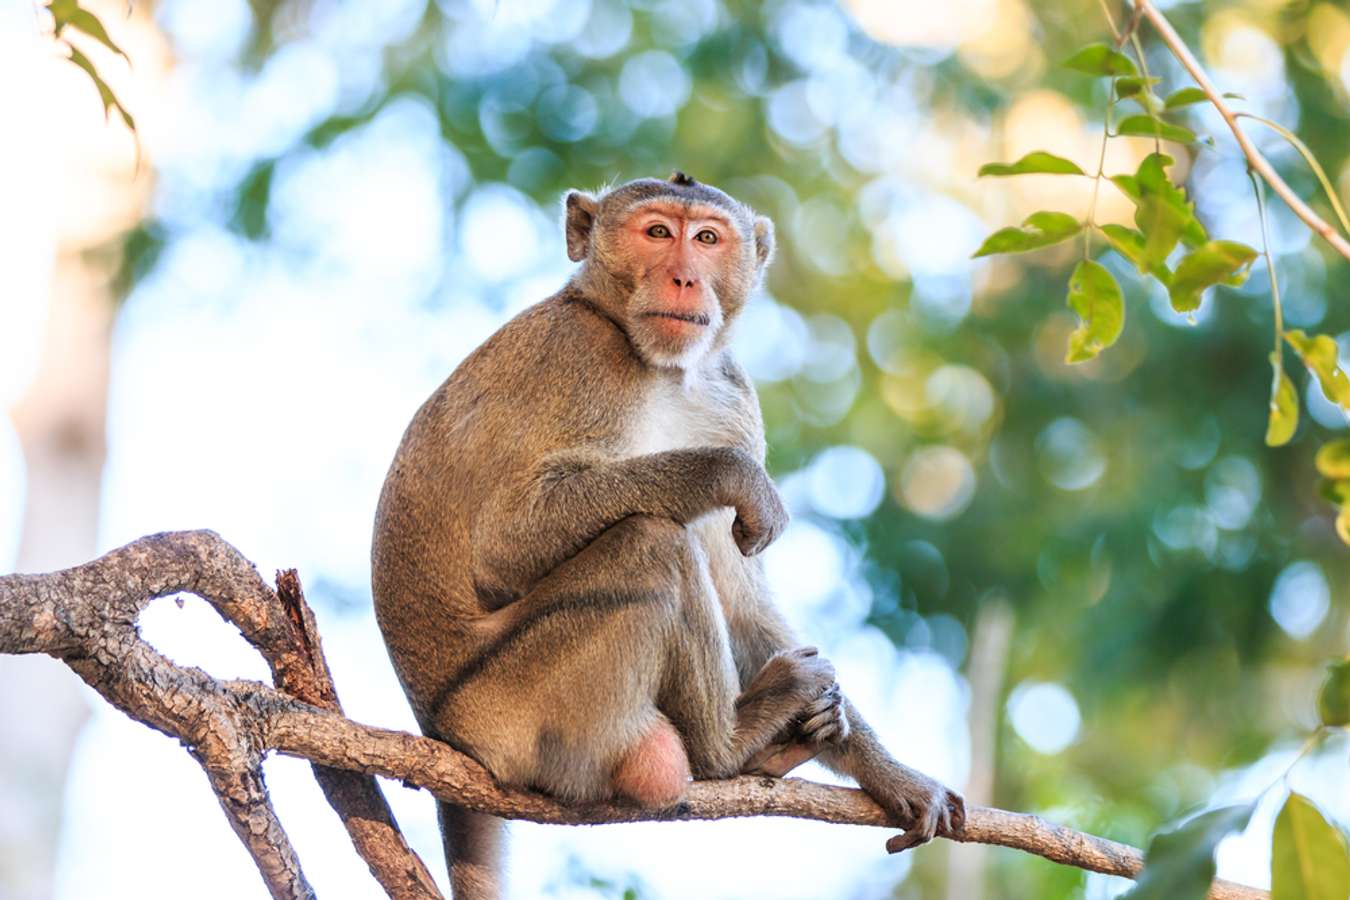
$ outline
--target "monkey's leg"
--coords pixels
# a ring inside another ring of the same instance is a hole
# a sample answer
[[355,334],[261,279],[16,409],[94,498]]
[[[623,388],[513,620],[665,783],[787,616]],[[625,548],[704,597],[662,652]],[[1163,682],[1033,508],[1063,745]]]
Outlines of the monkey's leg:
[[572,801],[603,799],[644,780],[632,777],[654,767],[662,770],[655,789],[635,799],[649,802],[683,792],[667,790],[687,764],[697,776],[731,775],[833,684],[833,670],[810,650],[791,651],[772,658],[742,697],[721,611],[701,548],[687,529],[667,519],[631,515],[607,530],[518,600],[479,621],[480,648],[450,677],[434,705],[436,730],[474,755],[503,782],[536,787]]

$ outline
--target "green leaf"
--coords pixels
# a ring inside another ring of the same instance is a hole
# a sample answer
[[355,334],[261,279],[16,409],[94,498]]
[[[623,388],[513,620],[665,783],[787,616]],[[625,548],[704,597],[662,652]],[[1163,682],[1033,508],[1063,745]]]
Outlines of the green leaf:
[[1145,865],[1133,889],[1121,897],[1125,900],[1204,900],[1215,875],[1214,851],[1220,841],[1230,833],[1245,829],[1255,804],[1244,804],[1213,810],[1193,818],[1177,828],[1156,835],[1151,839],[1145,855]]
[[1135,64],[1128,57],[1103,43],[1096,43],[1083,48],[1062,63],[1063,66],[1089,75],[1104,76],[1135,76],[1139,74]]
[[1350,894],[1350,856],[1344,835],[1324,818],[1315,805],[1302,795],[1291,792],[1276,820],[1272,842],[1272,900],[1345,900]]
[[1193,143],[1197,137],[1190,129],[1146,115],[1128,116],[1117,124],[1116,134],[1121,135],[1156,137],[1177,143]]
[[1270,404],[1266,444],[1273,447],[1285,445],[1292,437],[1298,425],[1298,398],[1292,383],[1283,370],[1278,354],[1272,353],[1270,357],[1274,374]]
[[1350,725],[1350,658],[1330,665],[1328,675],[1319,692],[1318,701],[1319,716],[1324,725],[1337,727]]
[[1339,508],[1350,506],[1350,478],[1328,478],[1321,481],[1319,488],[1319,492],[1323,498]]
[[1343,438],[1326,443],[1319,449],[1315,457],[1315,465],[1320,474],[1330,479],[1350,479],[1350,439]]
[[1350,507],[1343,506],[1337,516],[1334,523],[1337,534],[1340,539],[1345,545],[1350,546]]
[[70,54],[69,60],[85,71],[94,83],[98,91],[103,104],[106,119],[110,109],[116,108],[128,128],[134,132],[135,128],[134,119],[121,103],[86,56],[73,46],[69,46]]
[[999,163],[989,163],[980,168],[977,176],[1004,176],[1039,173],[1084,175],[1083,169],[1071,161],[1043,151],[1032,151],[1013,164]]
[[1151,274],[1165,285],[1170,283],[1172,273],[1165,265],[1157,264],[1151,269],[1146,268],[1144,260],[1145,248],[1145,240],[1143,234],[1133,229],[1115,224],[1107,224],[1098,227],[1111,247],[1132,263],[1141,274]]
[[1115,82],[1117,98],[1124,99],[1133,97],[1161,82],[1160,78],[1152,77],[1148,78],[1138,77],[1120,77]]
[[1009,227],[1001,229],[989,237],[973,255],[974,258],[995,254],[1024,252],[1052,245],[1071,238],[1081,231],[1082,225],[1077,219],[1065,213],[1046,211],[1039,211],[1028,216],[1020,227]]
[[[1325,335],[1308,336],[1301,330],[1293,330],[1285,333],[1286,339],[1302,359],[1305,365],[1317,377],[1326,398],[1350,411],[1350,377],[1339,367],[1338,346],[1335,340]],[[1350,477],[1350,468],[1345,475],[1341,477]]]
[[1210,241],[1182,258],[1173,273],[1169,289],[1172,306],[1178,312],[1189,312],[1199,308],[1204,290],[1218,284],[1241,284],[1257,255],[1257,251],[1241,243],[1229,241]]
[[1153,116],[1163,110],[1163,101],[1152,91],[1152,86],[1160,83],[1161,79],[1157,78],[1123,77],[1115,81],[1117,99],[1123,100],[1132,100],[1138,103]]
[[54,19],[54,34],[59,36],[64,27],[68,25],[90,36],[114,52],[122,56],[130,62],[129,57],[110,37],[99,19],[92,13],[80,7],[77,0],[51,0],[48,7]]
[[1180,240],[1190,246],[1203,244],[1207,238],[1203,227],[1195,217],[1193,207],[1187,200],[1184,191],[1170,182],[1165,169],[1173,163],[1172,157],[1154,152],[1145,158],[1134,175],[1113,175],[1111,181],[1136,205],[1135,222],[1144,239],[1144,246],[1136,265],[1143,271],[1156,272]]
[[1070,335],[1066,357],[1066,363],[1083,362],[1096,357],[1100,351],[1114,344],[1123,329],[1124,315],[1124,303],[1120,288],[1111,274],[1105,267],[1091,260],[1083,260],[1076,267],[1069,280],[1068,304],[1079,316],[1081,323]]
[[1189,87],[1176,91],[1167,97],[1164,104],[1165,110],[1171,110],[1195,104],[1205,102],[1209,96],[1201,89],[1197,87]]

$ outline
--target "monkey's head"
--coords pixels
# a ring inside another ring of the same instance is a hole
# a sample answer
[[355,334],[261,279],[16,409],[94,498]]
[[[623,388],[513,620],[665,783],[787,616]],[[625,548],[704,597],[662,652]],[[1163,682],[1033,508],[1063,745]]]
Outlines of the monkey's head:
[[569,259],[585,263],[578,275],[590,298],[621,324],[642,357],[652,365],[687,367],[718,343],[761,276],[774,250],[773,222],[723,192],[676,171],[668,180],[639,179],[597,194],[570,191],[565,198],[566,236]]

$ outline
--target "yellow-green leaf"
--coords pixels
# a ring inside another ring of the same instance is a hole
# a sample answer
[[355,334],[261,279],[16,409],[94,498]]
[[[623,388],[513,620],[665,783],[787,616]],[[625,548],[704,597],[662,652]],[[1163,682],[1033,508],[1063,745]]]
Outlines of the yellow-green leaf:
[[1146,79],[1142,77],[1127,77],[1118,78],[1115,83],[1117,97],[1121,99],[1131,98],[1161,82],[1161,78],[1151,77]]
[[1350,546],[1350,506],[1343,506],[1337,516],[1334,523],[1335,529],[1338,536],[1346,546]]
[[1350,478],[1328,478],[1322,480],[1319,486],[1319,492],[1324,499],[1339,508],[1350,506]]
[[1308,336],[1301,329],[1285,332],[1286,339],[1318,380],[1326,398],[1350,411],[1350,378],[1339,366],[1338,353],[1339,349],[1335,340],[1325,335]]
[[1350,894],[1350,856],[1344,835],[1326,820],[1314,804],[1300,794],[1291,792],[1276,820],[1272,842],[1272,900],[1345,900]]
[[129,57],[118,45],[113,42],[100,20],[92,13],[80,7],[77,0],[51,0],[48,6],[54,22],[54,33],[59,36],[64,27],[68,25],[90,36],[109,49],[130,61]]
[[1063,66],[1089,75],[1106,76],[1137,76],[1139,73],[1133,61],[1123,54],[1103,43],[1095,43],[1080,50],[1064,62]]
[[1041,173],[1052,174],[1067,174],[1084,175],[1083,169],[1071,161],[1044,151],[1032,151],[1013,164],[999,163],[990,163],[981,167],[978,176],[1004,176]]
[[1039,211],[1028,216],[1020,227],[1009,227],[1001,229],[989,237],[972,256],[979,257],[995,254],[1024,252],[1052,245],[1075,236],[1082,228],[1081,223],[1072,216],[1061,212]]
[[1093,359],[1102,350],[1114,344],[1123,329],[1124,303],[1120,288],[1111,274],[1105,267],[1091,260],[1083,260],[1076,267],[1069,281],[1068,304],[1079,316],[1081,323],[1070,335],[1066,357],[1066,363],[1075,363]]
[[1265,440],[1268,446],[1282,446],[1292,438],[1298,423],[1298,399],[1293,384],[1284,372],[1277,354],[1272,353],[1270,358],[1272,363],[1274,375],[1270,405],[1268,427]]
[[1314,459],[1317,470],[1326,478],[1335,480],[1350,479],[1350,439],[1343,438],[1331,441],[1320,447]]
[[86,72],[96,87],[102,101],[106,118],[111,108],[116,108],[128,128],[135,132],[135,124],[133,118],[99,74],[88,58],[75,47],[69,46],[70,54],[69,60]]
[[1190,129],[1146,115],[1128,116],[1117,125],[1117,134],[1133,136],[1156,137],[1177,143],[1193,143],[1197,137]]
[[1146,243],[1143,234],[1136,230],[1116,224],[1099,225],[1099,229],[1106,238],[1111,247],[1132,263],[1141,274],[1152,274],[1164,285],[1170,284],[1172,273],[1164,264],[1158,263],[1147,269],[1145,262]]
[[1167,97],[1165,101],[1165,109],[1170,110],[1207,101],[1208,97],[1203,90],[1197,87],[1188,87],[1177,91]]
[[1207,236],[1183,190],[1172,184],[1165,169],[1174,163],[1166,154],[1154,153],[1145,158],[1134,175],[1113,175],[1110,180],[1136,205],[1135,224],[1144,238],[1143,250],[1136,264],[1141,270],[1157,273],[1179,241],[1191,247],[1205,243]]
[[1169,290],[1172,307],[1179,312],[1190,312],[1198,308],[1204,291],[1217,284],[1241,284],[1258,253],[1253,248],[1237,242],[1217,240],[1208,242],[1181,259],[1172,275]]
[[1330,665],[1328,675],[1319,692],[1318,701],[1319,716],[1324,725],[1336,727],[1350,725],[1350,658]]

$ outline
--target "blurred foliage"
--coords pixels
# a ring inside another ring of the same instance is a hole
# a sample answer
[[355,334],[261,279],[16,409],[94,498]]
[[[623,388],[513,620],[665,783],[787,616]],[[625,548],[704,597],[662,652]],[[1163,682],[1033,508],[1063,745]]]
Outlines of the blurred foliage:
[[[212,214],[247,241],[267,242],[275,172],[289,158],[332,146],[404,96],[426,100],[473,183],[506,182],[553,211],[564,189],[683,169],[740,197],[778,222],[780,250],[766,287],[809,333],[808,363],[786,377],[759,384],[774,473],[794,472],[834,445],[860,446],[881,463],[889,490],[879,508],[860,520],[819,520],[862,550],[874,624],[900,645],[939,648],[960,666],[964,644],[937,641],[940,614],[969,626],[980,603],[994,592],[1010,600],[1018,617],[1006,690],[1027,679],[1062,682],[1074,695],[1085,723],[1076,741],[1057,755],[1037,753],[1008,726],[1001,731],[996,803],[1013,809],[1048,810],[1072,825],[1142,846],[1159,825],[1209,798],[1214,775],[1301,739],[1318,724],[1315,702],[1326,659],[1346,656],[1348,560],[1311,473],[1318,440],[1306,416],[1279,449],[1262,445],[1271,386],[1269,279],[1258,264],[1247,287],[1229,283],[1254,260],[1246,251],[1208,241],[1206,213],[1164,177],[1172,158],[1153,155],[1116,183],[1138,204],[1140,231],[1120,226],[1093,270],[1074,276],[1073,313],[1063,305],[1075,253],[1054,246],[1027,257],[979,264],[952,281],[895,261],[891,211],[932,210],[931,229],[951,227],[941,197],[969,208],[999,191],[1003,180],[974,184],[979,159],[933,184],[925,158],[958,161],[961,135],[987,140],[1012,105],[1032,91],[1053,91],[1088,122],[1100,122],[1109,83],[1054,65],[1109,33],[1097,2],[1001,5],[1024,16],[1025,48],[1013,65],[995,65],[998,46],[888,46],[832,7],[800,2],[594,2],[580,39],[529,40],[496,63],[474,39],[506,41],[507,28],[481,28],[494,15],[509,21],[514,0],[429,3],[409,36],[382,48],[377,89],[316,122],[292,145],[251,159]],[[1350,155],[1346,89],[1323,63],[1308,22],[1326,3],[1179,4],[1167,12],[1192,47],[1234,13],[1269,36],[1282,67],[1275,104],[1330,173],[1346,173]],[[1186,140],[1199,107],[1144,28],[1150,75],[1107,47],[1074,57],[1075,69],[1104,73],[1145,111],[1128,129],[1151,136],[1162,113]],[[1296,323],[1330,337],[1350,330],[1350,265],[1318,244],[1282,241],[1275,262],[1306,310]],[[230,66],[247,78],[332,4],[250,0],[254,26]],[[1081,897],[1084,874],[1014,854],[996,856],[1001,897]],[[1274,590],[1297,560],[1312,564],[1330,595],[1330,608],[1304,633],[1280,627]],[[883,110],[904,103],[917,109],[863,153],[846,142],[848,90]],[[1170,315],[1167,290],[1150,283],[1179,242],[1204,258],[1177,309],[1205,304],[1194,328]],[[151,219],[124,243],[126,284],[145,273],[175,235]],[[679,69],[639,88],[677,104],[671,113],[638,114],[623,87],[628,64],[645,59],[650,82],[668,57]],[[1027,250],[1078,234],[1080,224],[1033,220],[1001,233]],[[1274,160],[1295,189],[1312,199],[1319,187],[1295,155]],[[1329,496],[1350,504],[1346,477],[1328,456]],[[1322,696],[1344,721],[1345,667]],[[1225,151],[1184,147],[1188,172]],[[1339,385],[1334,361],[1308,364],[1325,383]],[[1038,157],[1012,164],[1038,171],[1070,171]],[[1166,99],[1153,97],[1153,75],[1165,75]],[[916,883],[941,877],[921,860]],[[1167,224],[1153,244],[1143,220]],[[442,302],[451,271],[426,299]],[[1070,340],[1085,363],[1064,362]]]

